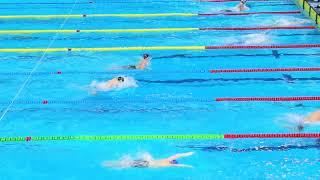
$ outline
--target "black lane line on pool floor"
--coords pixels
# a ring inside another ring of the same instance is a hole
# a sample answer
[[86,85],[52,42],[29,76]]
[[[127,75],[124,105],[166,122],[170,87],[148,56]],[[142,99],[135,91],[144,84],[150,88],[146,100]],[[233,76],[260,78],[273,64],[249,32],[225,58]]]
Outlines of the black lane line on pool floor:
[[[186,101],[188,102],[161,102],[162,107],[145,107],[146,104],[143,102],[132,102],[129,104],[136,106],[131,108],[129,107],[122,107],[114,108],[110,107],[115,103],[119,103],[115,101],[113,102],[106,102],[102,104],[102,102],[93,103],[87,104],[78,104],[72,103],[58,104],[59,105],[69,105],[74,106],[72,107],[53,107],[49,105],[45,104],[32,104],[37,107],[15,107],[8,112],[36,112],[40,111],[59,112],[77,112],[96,113],[100,114],[107,113],[112,113],[135,112],[179,112],[186,111],[191,112],[189,111],[200,112],[217,112],[217,110],[225,110],[225,108],[220,108],[215,105],[214,101],[210,100],[210,102],[200,102],[205,107],[198,107],[200,106],[194,107],[193,105],[195,102]],[[278,104],[279,106],[291,109],[291,110],[299,108],[300,109],[310,108],[315,109],[320,107],[318,106],[305,105],[301,103],[291,104],[288,105]],[[257,110],[256,106],[249,107],[247,103],[245,106],[247,110]],[[90,105],[90,107],[78,108],[80,107],[74,107],[76,105],[84,106],[86,105]],[[229,110],[233,111],[233,108],[240,106],[238,105],[232,105]],[[53,104],[53,106],[57,105],[57,104]],[[1,113],[4,110],[0,110]],[[8,105],[6,104],[0,104],[3,105]],[[147,102],[150,104],[152,102]],[[199,101],[197,103],[199,106]],[[187,103],[192,103],[191,105]],[[26,104],[29,106],[31,104]],[[125,102],[126,104],[129,102]],[[106,107],[102,106],[105,105]]]
[[[46,37],[28,36],[24,35],[8,34],[0,34],[0,40],[4,41],[19,40],[17,41],[41,40],[50,40]],[[101,37],[85,37],[81,36],[83,37],[70,37],[72,38],[65,37],[61,38],[57,38],[57,41],[66,41],[70,40],[75,41],[80,40],[84,41],[85,40],[89,41],[98,40],[106,40],[106,38],[105,36]],[[271,36],[278,37],[285,37],[304,36],[320,36],[320,33],[293,33],[289,34],[276,34],[272,35],[271,33]],[[132,36],[115,36],[114,39],[126,39],[128,40],[141,39],[141,37],[146,38],[154,38],[158,35],[153,34],[155,35]],[[250,31],[243,30],[247,33],[246,33],[240,35],[247,35],[251,34]],[[161,34],[158,36],[168,36],[168,34],[172,34],[173,33],[169,33],[166,35]],[[191,38],[191,36],[187,36],[187,38]],[[217,31],[209,31],[212,32],[219,32]],[[266,31],[261,31],[264,32]],[[9,36],[14,36],[12,37]]]
[[[170,80],[150,80],[140,79],[136,79],[139,83],[158,84],[187,84],[200,83],[219,82],[249,82],[247,81],[256,82],[273,82],[282,81],[288,83],[294,83],[300,81],[320,81],[320,78],[315,77],[307,78],[293,78],[292,76],[285,74],[283,74],[283,78],[226,78],[198,79],[190,79]],[[197,84],[197,86],[212,86],[216,86],[216,84]]]
[[278,59],[280,58],[280,54],[279,54],[278,50],[272,50],[272,53],[275,58]]
[[191,83],[195,83],[212,82],[226,82],[231,81],[231,82],[250,81],[264,81],[268,82],[283,81],[290,83],[294,83],[294,81],[319,81],[320,79],[320,78],[313,77],[311,78],[292,78],[290,75],[290,78],[285,78],[287,77],[281,78],[228,78],[230,79],[224,78],[206,79],[191,79],[173,80],[149,80],[137,79],[138,82],[152,83],[163,84],[176,84]]
[[[37,112],[41,111],[54,112],[76,112],[104,114],[105,113],[142,113],[140,112],[150,113],[161,112],[159,113],[168,112],[166,113],[175,112],[181,112],[185,111],[190,112],[192,111],[197,112],[211,112],[215,110],[211,107],[206,108],[196,107],[196,108],[189,106],[184,106],[180,105],[176,108],[177,104],[171,104],[169,105],[165,105],[169,107],[167,107],[141,108],[138,107],[134,108],[90,108],[49,108],[45,107],[37,108],[36,107],[30,108],[15,108],[10,110],[9,112],[15,112],[19,113],[24,112]],[[1,110],[0,110],[1,113],[3,111]]]
[[153,59],[164,59],[181,58],[193,59],[206,58],[218,58],[237,57],[263,57],[272,56],[276,58],[277,59],[281,57],[279,56],[320,56],[320,53],[279,53],[279,51],[277,50],[271,50],[272,54],[240,54],[222,55],[210,55],[204,56],[206,55],[201,56],[197,56],[189,54],[178,54],[165,56],[155,57]]
[[182,146],[178,146],[176,147],[183,148],[188,148],[196,150],[204,151],[208,152],[225,151],[233,152],[237,153],[246,152],[268,151],[268,152],[277,151],[282,151],[297,150],[301,150],[316,149],[320,150],[320,141],[318,140],[316,140],[316,144],[304,145],[290,145],[270,146],[261,146],[245,148],[234,148],[226,146],[200,146],[194,145]]
[[[266,57],[270,56],[271,57],[280,58],[280,56],[320,56],[320,53],[280,53],[277,49],[274,53],[272,50],[270,54],[231,54],[225,55],[227,54],[217,55],[202,55],[182,54],[178,54],[163,56],[153,57],[152,60],[167,59],[181,58],[192,59],[213,58],[219,58],[238,57]],[[14,60],[19,61],[21,60],[26,61],[39,58],[36,56],[18,56],[18,57],[14,59],[11,56],[10,59],[6,59],[6,56],[1,56],[0,54],[0,60],[5,61]],[[90,58],[92,57],[85,56],[81,56],[81,52],[78,56],[76,52],[68,52],[70,58],[71,57],[77,56],[85,58]],[[54,57],[56,56],[48,56],[48,58],[43,60],[48,62],[51,61],[59,60],[61,59]],[[75,56],[71,56],[72,53]],[[203,70],[204,73],[207,70]],[[102,73],[104,72],[99,72]]]

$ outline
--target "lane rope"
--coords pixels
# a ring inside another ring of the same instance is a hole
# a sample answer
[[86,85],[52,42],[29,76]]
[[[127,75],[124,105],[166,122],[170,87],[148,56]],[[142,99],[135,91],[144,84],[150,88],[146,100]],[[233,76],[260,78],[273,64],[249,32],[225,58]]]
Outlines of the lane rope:
[[260,139],[267,139],[290,138],[320,138],[320,133],[288,133],[284,134],[280,133],[263,133],[265,134],[259,133],[261,134],[187,134],[179,135],[175,134],[169,135],[110,135],[86,136],[88,135],[80,136],[28,136],[6,137],[0,137],[0,142],[20,142],[43,141],[136,141],[157,140],[206,140],[229,139],[249,139],[253,138]]
[[[213,99],[207,98],[175,98],[165,99],[161,98],[155,99],[117,99],[103,100],[105,101],[99,100],[94,101],[92,100],[69,100],[63,99],[65,100],[58,99],[28,100],[17,100],[13,103],[16,104],[25,104],[23,105],[29,104],[48,105],[53,104],[51,105],[72,104],[74,105],[79,104],[96,104],[119,103],[151,103],[156,101],[159,102],[166,103],[164,102],[171,103],[184,103],[189,102],[196,103],[194,102],[201,103],[212,103],[215,101],[219,102],[226,101],[240,101],[244,102],[253,101],[270,101],[274,102],[287,101],[318,101],[320,100],[320,96],[301,96],[299,97],[221,97]],[[3,104],[5,105],[9,103],[11,103],[7,101],[0,101],[0,105]]]
[[[188,102],[197,103],[210,103],[215,102],[211,99],[197,98],[172,98],[168,99],[168,98],[147,99],[139,99],[129,98],[131,99],[125,98],[127,99],[120,99],[100,100],[94,100],[96,101],[90,100],[68,100],[64,99],[64,100],[58,99],[52,100],[54,99],[33,100],[29,99],[30,100],[17,100],[13,103],[15,104],[28,105],[42,105],[55,105],[70,104],[74,105],[79,104],[97,104],[118,103],[152,103],[156,101],[158,102],[167,103],[184,103]],[[9,103],[11,103],[7,101],[0,101],[0,105],[3,104],[5,105]]]
[[[243,69],[227,69],[205,70],[195,70],[175,71],[153,71],[153,73],[253,73],[258,72],[256,73],[263,72],[307,72],[320,71],[320,67],[301,67],[297,68],[271,68]],[[99,74],[103,75],[108,74],[116,74],[124,72],[133,73],[144,73],[146,72],[138,71],[134,71],[130,72],[123,70],[125,71],[65,71],[57,70],[59,71],[51,72],[37,72],[33,74],[38,76],[43,75],[57,75],[84,74]],[[28,75],[31,73],[29,72],[0,72],[0,75]]]
[[222,98],[218,98],[214,99],[218,102],[227,101],[246,101],[244,102],[251,101],[286,101],[318,101],[320,100],[320,96],[303,96],[299,97],[232,97]]
[[298,11],[272,11],[268,12],[270,11],[267,11],[263,12],[242,12],[236,13],[232,12],[224,13],[199,13],[198,16],[215,16],[219,15],[234,16],[243,16],[248,15],[265,14],[274,14],[272,15],[279,14],[299,14],[302,12]]
[[271,134],[267,133],[269,134],[224,134],[224,138],[227,139],[240,139],[247,138],[245,139],[252,138],[287,138],[318,138],[320,137],[320,133],[295,133],[281,134],[279,133]]
[[156,46],[134,47],[112,47],[90,48],[2,48],[0,49],[0,53],[17,53],[22,52],[26,53],[45,52],[68,52],[75,51],[73,52],[88,51],[106,52],[125,51],[144,51],[149,50],[149,51],[172,50],[204,50],[227,49],[274,49],[291,48],[295,49],[296,48],[320,48],[320,44],[290,44],[286,45],[232,45],[210,46]]
[[167,32],[200,31],[239,31],[260,30],[290,30],[311,29],[316,29],[316,27],[314,26],[267,26],[263,27],[220,27],[198,28],[161,28],[139,29],[68,29],[60,30],[56,29],[44,30],[39,29],[37,30],[0,30],[0,34],[22,34],[43,33],[135,33],[156,32]]
[[288,30],[288,29],[292,30],[297,29],[295,30],[302,29],[317,29],[317,27],[313,26],[263,26],[265,27],[261,26],[263,27],[233,27],[211,28],[199,28],[199,30],[203,30],[208,31],[212,30],[221,31],[225,30],[226,31],[238,31],[255,30]]
[[92,18],[103,17],[117,17],[130,18],[151,17],[163,17],[180,16],[184,17],[197,16],[216,16],[220,15],[233,16],[246,15],[267,14],[298,14],[301,12],[299,11],[266,11],[264,12],[248,12],[234,13],[226,12],[228,13],[223,12],[215,13],[156,13],[134,14],[63,14],[41,15],[2,15],[1,14],[0,19],[43,19],[64,18],[87,18],[94,17]]
[[286,45],[232,45],[214,46],[205,46],[205,49],[274,49],[291,48],[319,48],[320,46],[320,44],[290,44]]
[[249,69],[228,69],[214,70],[210,70],[211,73],[246,73],[263,72],[296,72],[294,71],[298,72],[315,71],[320,71],[320,68],[316,67],[309,67],[305,68],[267,68]]

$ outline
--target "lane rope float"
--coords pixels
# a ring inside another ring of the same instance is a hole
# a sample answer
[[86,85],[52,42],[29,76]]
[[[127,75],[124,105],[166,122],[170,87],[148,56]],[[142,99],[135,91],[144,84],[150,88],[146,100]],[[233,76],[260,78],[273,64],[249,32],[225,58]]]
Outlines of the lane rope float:
[[246,73],[263,72],[298,72],[315,71],[320,71],[320,68],[316,67],[308,67],[304,68],[267,68],[249,69],[228,69],[214,70],[210,70],[211,73]]
[[[210,71],[204,70],[196,70],[176,71],[155,71],[152,73],[250,73],[271,72],[307,72],[320,71],[320,67],[301,67],[297,68],[263,68],[251,69],[253,68],[247,69],[224,69],[208,70]],[[102,74],[100,75],[109,74],[117,74],[123,71],[111,71],[113,72],[107,71],[65,71],[57,70],[59,71],[45,72],[37,72],[33,74],[36,75],[57,75],[68,74],[66,75],[75,74]],[[31,73],[25,72],[0,72],[0,75],[28,75]],[[139,71],[134,71],[131,73],[139,73]]]
[[290,138],[320,138],[320,133],[288,133],[284,134],[278,133],[261,133],[259,134],[182,134],[176,135],[178,134],[162,135],[109,135],[87,136],[88,135],[82,136],[28,136],[6,137],[0,137],[0,142],[21,142],[42,141],[135,141],[158,140],[206,140],[229,139],[250,139],[254,138],[259,139],[267,139]]
[[250,15],[263,14],[298,14],[301,12],[299,11],[266,11],[264,12],[255,12],[229,13],[220,12],[218,13],[156,13],[134,14],[69,14],[71,15],[66,14],[62,14],[42,15],[2,15],[1,14],[0,19],[46,19],[67,18],[87,18],[94,17],[92,18],[105,17],[115,17],[130,18],[151,17],[163,17],[180,16],[184,17],[197,16],[216,16],[220,15],[233,16]]
[[251,101],[276,101],[274,102],[281,101],[318,101],[320,100],[320,96],[302,96],[300,97],[234,97],[218,98],[214,99],[218,102],[227,101],[242,101],[246,102]]
[[274,49],[291,48],[295,49],[296,48],[320,48],[320,44],[289,44],[285,45],[232,45],[210,46],[157,46],[135,47],[112,47],[90,48],[47,48],[49,49],[43,48],[2,48],[0,49],[0,53],[14,53],[23,52],[27,53],[44,52],[44,51],[49,52],[68,52],[75,51],[73,52],[86,51],[91,51],[104,52],[127,51],[144,51],[149,50],[149,51],[172,50],[203,50],[226,49]]
[[[164,102],[171,103],[184,103],[189,102],[196,103],[194,102],[201,103],[210,103],[215,101],[219,102],[226,101],[241,101],[245,102],[252,101],[270,101],[274,102],[289,101],[318,101],[320,100],[320,96],[302,96],[298,97],[294,96],[296,97],[221,97],[213,99],[207,98],[180,98],[160,99],[162,98],[154,99],[116,99],[100,101],[99,100],[95,101],[89,100],[65,100],[57,99],[29,100],[18,100],[13,104],[20,104],[27,105],[36,104],[41,105],[41,104],[45,105],[49,105],[70,104],[74,105],[79,104],[97,104],[118,103],[130,103],[128,102],[137,103],[152,103],[156,101],[159,102],[166,103]],[[4,104],[5,105],[11,102],[7,101],[0,101],[0,105]]]
[[234,16],[241,16],[248,15],[265,14],[274,14],[272,15],[279,14],[299,14],[302,12],[298,11],[266,11],[264,12],[242,12],[236,13],[232,12],[228,13],[199,13],[198,16],[215,16],[219,15]]
[[[212,103],[213,101],[212,99],[198,98],[173,98],[167,99],[169,98],[162,99],[164,98],[150,99],[144,99],[124,98],[126,99],[121,99],[101,100],[95,100],[97,101],[89,100],[71,100],[63,99],[65,100],[57,99],[52,99],[32,100],[33,99],[25,100],[18,100],[14,102],[14,104],[29,105],[53,105],[70,104],[74,105],[81,104],[98,104],[117,103],[152,103],[156,101],[159,102],[166,103],[164,102],[171,103],[182,103],[191,102],[196,103],[194,102],[201,103]],[[0,101],[0,105],[5,105],[10,103],[10,101]]]
[[139,29],[68,29],[60,30],[56,29],[44,30],[39,29],[35,30],[0,30],[0,34],[22,34],[43,33],[136,33],[157,32],[167,32],[200,31],[240,31],[261,30],[290,30],[311,29],[316,29],[316,27],[314,26],[267,26],[263,27],[220,27],[198,28],[161,28]]

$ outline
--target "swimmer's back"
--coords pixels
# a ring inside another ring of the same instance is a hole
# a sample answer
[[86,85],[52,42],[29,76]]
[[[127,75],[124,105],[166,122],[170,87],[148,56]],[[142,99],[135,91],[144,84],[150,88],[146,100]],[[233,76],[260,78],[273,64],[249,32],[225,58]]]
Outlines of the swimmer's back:
[[320,122],[320,110],[316,111],[310,114],[306,117],[305,121],[310,122]]

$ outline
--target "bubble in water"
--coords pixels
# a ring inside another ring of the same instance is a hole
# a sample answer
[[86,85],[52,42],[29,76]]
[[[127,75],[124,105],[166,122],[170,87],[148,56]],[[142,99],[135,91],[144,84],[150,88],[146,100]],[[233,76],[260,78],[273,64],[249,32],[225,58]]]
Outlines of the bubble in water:
[[254,33],[256,34],[251,34],[245,35],[242,37],[244,40],[244,44],[248,45],[255,44],[260,44],[269,43],[271,38],[270,36],[265,33]]
[[[288,129],[297,131],[299,126],[304,127],[305,125],[304,120],[304,116],[297,114],[289,113],[291,114],[286,114],[283,116],[276,119],[277,124]],[[302,130],[304,129],[299,129]]]
[[285,17],[281,17],[276,19],[269,19],[265,21],[262,22],[262,25],[279,26],[287,26],[302,25],[310,23],[310,20],[306,19],[299,18],[293,17],[289,17],[283,16]]

